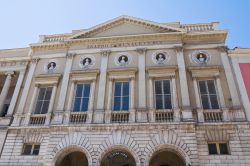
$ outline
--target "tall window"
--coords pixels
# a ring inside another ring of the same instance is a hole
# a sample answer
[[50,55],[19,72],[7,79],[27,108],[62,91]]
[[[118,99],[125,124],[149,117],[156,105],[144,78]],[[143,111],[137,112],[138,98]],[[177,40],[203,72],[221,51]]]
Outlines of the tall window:
[[214,80],[206,80],[204,81],[199,81],[199,85],[201,97],[203,109],[219,109],[219,106],[217,96]]
[[114,100],[113,105],[113,110],[117,111],[122,110],[129,110],[129,82],[115,82]]
[[49,105],[52,91],[52,87],[42,87],[39,89],[39,93],[35,109],[35,112],[33,113],[38,114],[46,114],[48,110]]
[[170,80],[156,80],[155,83],[155,105],[156,109],[172,109],[171,96]]
[[74,101],[73,112],[84,112],[88,110],[89,99],[90,93],[90,84],[77,84],[75,94]]

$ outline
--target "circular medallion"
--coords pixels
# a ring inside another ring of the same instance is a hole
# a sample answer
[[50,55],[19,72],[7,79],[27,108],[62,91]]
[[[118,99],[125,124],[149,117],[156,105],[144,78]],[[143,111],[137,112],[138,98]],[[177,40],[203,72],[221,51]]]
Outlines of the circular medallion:
[[95,62],[95,58],[93,56],[87,55],[89,56],[85,56],[81,57],[81,58],[79,62],[79,66],[83,69],[88,69],[94,66]]
[[194,51],[191,55],[192,60],[197,63],[201,64],[205,64],[209,62],[210,60],[210,56],[207,52],[203,51]]
[[115,63],[117,66],[121,66],[124,67],[128,65],[129,63],[130,65],[131,60],[131,56],[127,53],[122,53],[118,54],[115,58]]
[[45,72],[51,73],[55,72],[55,71],[57,67],[57,65],[55,61],[53,60],[49,61],[46,65],[45,63],[44,68]]
[[162,51],[158,51],[154,53],[153,52],[152,59],[155,64],[160,64],[158,65],[165,64],[169,61],[170,57],[167,53],[167,52]]

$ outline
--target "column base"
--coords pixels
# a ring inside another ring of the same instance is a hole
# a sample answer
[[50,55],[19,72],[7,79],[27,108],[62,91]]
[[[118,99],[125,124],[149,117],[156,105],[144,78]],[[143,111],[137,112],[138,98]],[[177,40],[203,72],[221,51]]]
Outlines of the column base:
[[229,114],[229,110],[227,108],[223,108],[222,111],[222,117],[224,122],[226,122],[230,121]]
[[64,112],[65,111],[55,111],[53,115],[53,117],[51,121],[51,124],[55,125],[60,124],[64,123],[63,122],[63,120],[64,116],[63,118]]
[[192,114],[192,110],[190,109],[184,109],[180,112],[182,112],[182,120],[185,121],[194,121],[194,119]]
[[149,117],[148,113],[149,115],[149,111],[145,108],[138,108],[136,112],[136,121],[139,122],[148,122],[149,120],[148,115]]
[[87,114],[87,119],[86,123],[89,124],[93,123],[92,122],[93,112],[92,110],[90,111],[88,111]]
[[93,116],[94,114],[93,118],[92,122],[93,120],[93,123],[104,123],[104,113],[105,115],[104,110],[95,110]]
[[180,110],[179,108],[174,108],[173,113],[174,111],[174,122],[180,122],[181,121]]
[[136,119],[136,113],[135,109],[130,109],[129,112],[129,121],[130,123],[134,123]]
[[205,122],[204,118],[204,114],[203,109],[199,109],[201,108],[197,109],[197,114],[198,122],[202,123]]
[[155,109],[150,109],[149,112],[149,122],[153,123],[154,121],[155,123]]

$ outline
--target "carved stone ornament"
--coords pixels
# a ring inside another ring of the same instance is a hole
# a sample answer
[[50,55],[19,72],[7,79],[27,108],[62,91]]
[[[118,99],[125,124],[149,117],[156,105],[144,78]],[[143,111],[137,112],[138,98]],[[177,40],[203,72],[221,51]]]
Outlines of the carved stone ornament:
[[118,66],[124,67],[130,64],[131,60],[131,58],[130,54],[126,53],[121,53],[117,55],[114,60],[115,60],[115,64]]
[[50,61],[44,65],[44,68],[45,72],[50,73],[54,73],[55,72],[57,67],[57,63],[53,60]]
[[154,63],[159,65],[164,64],[165,64],[169,61],[170,57],[167,53],[167,52],[162,51],[158,51],[154,53],[153,52],[152,59]]
[[210,56],[207,52],[203,51],[195,51],[191,54],[191,58],[193,62],[201,64],[205,64],[209,62],[211,57]]
[[80,61],[79,62],[79,66],[83,69],[88,69],[94,66],[95,64],[95,58],[93,56],[89,55],[87,56],[85,56],[81,57]]

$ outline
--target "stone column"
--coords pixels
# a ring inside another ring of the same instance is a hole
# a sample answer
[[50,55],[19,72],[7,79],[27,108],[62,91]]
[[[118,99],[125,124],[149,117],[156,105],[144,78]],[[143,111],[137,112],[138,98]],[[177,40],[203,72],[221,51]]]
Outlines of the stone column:
[[135,78],[131,78],[130,83],[130,92],[129,99],[130,97],[129,103],[130,101],[129,106],[130,104],[129,109],[130,113],[129,118],[129,122],[135,122]]
[[98,89],[97,102],[97,108],[94,114],[94,123],[103,123],[104,121],[104,103],[105,99],[106,81],[107,74],[108,58],[109,54],[110,56],[110,51],[108,50],[106,51],[102,51],[101,54],[102,55],[101,62],[100,74],[99,81]]
[[87,121],[89,121],[86,123],[92,123],[93,112],[94,108],[94,100],[95,92],[96,80],[93,80],[91,84],[90,96],[89,103],[88,113],[88,117]]
[[171,79],[172,88],[172,92],[173,98],[172,96],[173,102],[174,117],[174,121],[176,122],[179,122],[181,118],[180,117],[180,111],[178,101],[178,99],[176,87],[176,81],[175,76],[172,76]]
[[223,93],[220,80],[219,76],[217,76],[216,79],[216,83],[218,92],[220,107],[222,109],[223,113],[223,121],[229,121],[229,117],[228,110],[225,105],[225,102]]
[[29,107],[28,111],[25,117],[24,125],[27,126],[29,123],[30,117],[34,109],[36,102],[37,95],[39,87],[37,86],[39,85],[35,85],[35,86],[32,97]]
[[70,114],[72,110],[74,102],[73,104],[73,100],[74,98],[75,84],[76,84],[75,81],[72,81],[69,95],[68,103],[66,109],[66,111],[64,113],[64,122],[62,123],[67,124],[68,124],[70,120]]
[[145,60],[146,48],[138,48],[137,51],[139,56],[138,57],[138,92],[139,96],[138,101],[138,108],[141,110],[145,110],[146,108],[146,82],[145,67],[146,63]]
[[52,93],[51,96],[49,105],[48,110],[46,117],[46,120],[45,125],[49,125],[51,120],[51,116],[53,109],[55,99],[57,87],[57,85],[53,85]]
[[107,105],[105,113],[105,123],[110,123],[111,116],[112,104],[112,100],[113,84],[113,79],[111,78],[109,78],[108,87],[108,92]]
[[149,95],[148,99],[149,97],[149,121],[151,122],[155,122],[155,116],[154,101],[154,92],[153,88],[154,89],[153,79],[151,76],[149,79],[149,92],[148,97]]
[[177,59],[178,68],[179,74],[180,86],[182,101],[182,117],[184,121],[191,121],[193,120],[192,113],[190,106],[190,102],[188,88],[186,72],[185,61],[184,62],[183,48],[181,47],[176,47]]
[[24,109],[27,98],[31,85],[32,80],[36,67],[37,64],[39,60],[39,58],[35,58],[37,59],[32,59],[31,65],[29,69],[27,77],[25,81],[24,87],[22,92],[22,96],[21,94],[19,105],[18,105],[16,114],[14,115],[14,119],[12,125],[13,126],[18,126],[20,123],[22,114],[23,114]]
[[8,73],[4,73],[7,75],[5,81],[5,82],[0,95],[0,110],[1,114],[2,114],[4,103],[8,94],[9,89],[11,84],[12,76],[14,73],[15,72],[6,72]]
[[224,46],[220,47],[218,47],[218,48],[221,53],[221,57],[222,63],[224,68],[227,81],[231,98],[232,100],[232,104],[233,108],[239,109],[241,104],[240,103],[239,96],[237,92],[236,84],[235,83],[233,74],[227,53],[228,48]]
[[21,87],[22,83],[24,78],[25,70],[21,70],[19,73],[19,75],[15,88],[10,104],[7,115],[5,116],[12,117],[14,112],[14,111],[17,101]]
[[65,102],[67,91],[69,80],[71,68],[72,66],[73,58],[75,54],[73,53],[68,53],[66,56],[67,60],[66,61],[65,68],[62,80],[61,88],[60,90],[58,102],[56,110],[54,113],[54,118],[52,122],[54,124],[61,124],[63,120],[63,114],[64,110]]
[[196,107],[198,119],[198,122],[204,122],[204,116],[203,109],[201,105],[201,101],[199,93],[199,89],[198,85],[197,80],[196,78],[193,78],[193,84],[195,95]]

